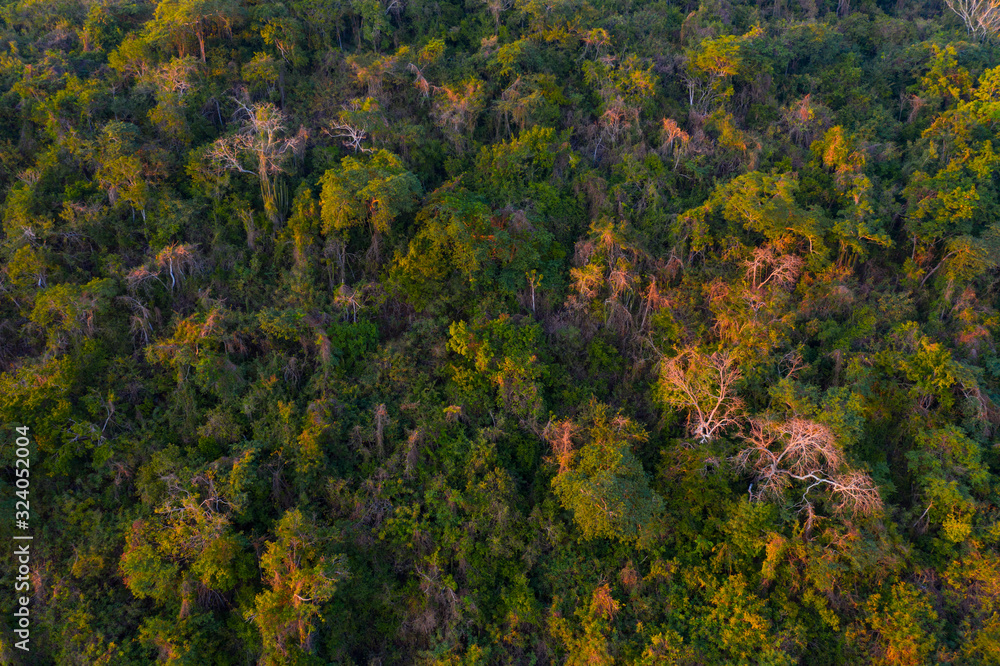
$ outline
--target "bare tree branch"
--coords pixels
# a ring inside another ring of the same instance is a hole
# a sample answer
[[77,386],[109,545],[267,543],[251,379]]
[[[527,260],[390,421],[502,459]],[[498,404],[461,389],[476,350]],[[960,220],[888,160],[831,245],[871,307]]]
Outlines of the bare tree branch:
[[837,514],[872,515],[881,509],[882,501],[877,488],[868,473],[850,468],[846,463],[832,431],[824,425],[804,419],[794,418],[784,422],[775,422],[758,419],[751,420],[749,433],[742,437],[748,446],[739,451],[732,459],[738,469],[752,472],[753,480],[749,492],[752,500],[780,499],[794,482],[806,483],[799,505],[800,509],[812,513],[814,507],[812,494],[821,489],[828,490]]
[[667,404],[677,408],[689,410],[688,426],[690,434],[703,442],[711,440],[728,428],[739,422],[743,402],[735,395],[735,387],[741,376],[734,356],[726,350],[707,355],[693,349],[687,349],[674,358],[665,360],[661,366],[660,381],[661,397]]
[[243,125],[236,134],[218,139],[208,153],[208,157],[225,169],[246,174],[257,174],[266,211],[275,222],[279,215],[276,203],[277,197],[275,179],[277,175],[286,171],[285,165],[290,157],[297,152],[307,139],[306,132],[300,131],[291,137],[285,136],[286,129],[282,112],[270,103],[262,103],[248,106],[237,100],[238,108],[237,115],[244,116]]

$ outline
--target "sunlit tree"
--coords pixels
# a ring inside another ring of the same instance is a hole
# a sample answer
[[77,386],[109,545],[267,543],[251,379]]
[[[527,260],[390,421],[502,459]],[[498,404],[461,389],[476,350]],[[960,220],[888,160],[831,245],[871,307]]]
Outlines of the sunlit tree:
[[239,114],[242,118],[242,127],[234,134],[217,140],[208,153],[208,157],[225,169],[246,174],[257,175],[265,210],[274,222],[280,221],[281,213],[278,207],[276,178],[287,171],[287,164],[297,151],[303,149],[306,141],[306,133],[301,130],[293,136],[287,136],[284,116],[280,110],[267,102],[249,106],[239,103]]

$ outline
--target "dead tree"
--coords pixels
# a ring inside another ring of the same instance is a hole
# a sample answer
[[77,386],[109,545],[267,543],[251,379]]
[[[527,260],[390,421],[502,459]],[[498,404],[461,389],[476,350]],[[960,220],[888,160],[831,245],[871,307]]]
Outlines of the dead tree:
[[190,272],[198,267],[199,262],[195,245],[172,243],[158,252],[155,258],[155,262],[162,270],[166,270],[170,277],[171,281],[170,287],[171,291],[175,288],[177,281],[183,277],[186,271]]
[[753,289],[759,290],[771,281],[781,288],[792,289],[802,271],[804,263],[802,259],[796,255],[788,254],[779,254],[769,246],[754,248],[750,259],[744,262],[746,269],[746,277]]
[[732,459],[738,469],[751,472],[753,479],[748,493],[753,501],[782,499],[789,488],[795,485],[804,486],[798,508],[810,516],[814,515],[816,492],[827,491],[836,514],[871,515],[881,510],[882,502],[877,488],[867,473],[848,467],[832,431],[824,425],[801,418],[795,418],[782,422],[767,421],[762,419],[751,419],[749,433],[743,436],[746,446]]
[[945,0],[947,5],[964,23],[968,31],[969,35],[981,41],[997,34],[1000,29],[1000,0]]
[[238,101],[238,114],[244,117],[242,128],[236,134],[218,139],[208,153],[208,157],[224,169],[257,176],[260,182],[261,192],[266,211],[273,222],[281,221],[277,203],[277,175],[286,172],[285,164],[305,143],[307,136],[302,130],[293,136],[286,136],[285,120],[281,111],[270,103],[256,104],[249,107]]
[[688,428],[691,435],[703,442],[710,441],[726,429],[739,422],[743,402],[736,395],[735,388],[741,377],[735,358],[730,352],[722,351],[708,355],[693,349],[687,349],[674,358],[664,360],[661,367],[659,386],[661,400],[671,407],[688,410]]
[[550,421],[545,427],[542,433],[543,438],[551,445],[555,460],[559,465],[559,472],[563,473],[569,469],[573,457],[574,445],[573,441],[579,432],[579,427],[569,419],[561,421]]
[[331,130],[327,133],[333,138],[338,139],[342,139],[344,146],[352,149],[355,153],[359,151],[364,153],[373,152],[374,148],[366,148],[361,145],[363,141],[367,138],[367,133],[365,129],[345,123],[336,123],[331,126]]

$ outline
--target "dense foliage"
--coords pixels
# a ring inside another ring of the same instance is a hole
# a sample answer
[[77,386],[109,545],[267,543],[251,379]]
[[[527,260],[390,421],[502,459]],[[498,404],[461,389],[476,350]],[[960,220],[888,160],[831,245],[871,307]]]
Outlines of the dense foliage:
[[[969,15],[970,2],[663,0],[5,0],[0,11],[0,412],[4,530],[14,512],[14,427],[32,428],[33,652],[16,651],[9,628],[0,635],[0,661],[30,664],[1000,664],[1000,365],[996,337],[1000,330],[1000,69],[992,39],[1000,14]],[[11,624],[15,568],[0,570],[0,609]]]

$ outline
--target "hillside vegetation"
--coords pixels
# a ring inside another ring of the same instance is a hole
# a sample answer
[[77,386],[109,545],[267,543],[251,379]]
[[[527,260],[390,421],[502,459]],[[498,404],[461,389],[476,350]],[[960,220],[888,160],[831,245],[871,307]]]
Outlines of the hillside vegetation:
[[[16,650],[10,627],[0,637],[3,663],[105,665],[396,664],[1000,664],[1000,355],[1000,152],[999,7],[987,2],[660,0],[19,0],[0,7],[0,458],[4,535],[15,512],[15,427],[31,428],[32,652]],[[3,560],[0,608],[11,626],[15,567]]]

